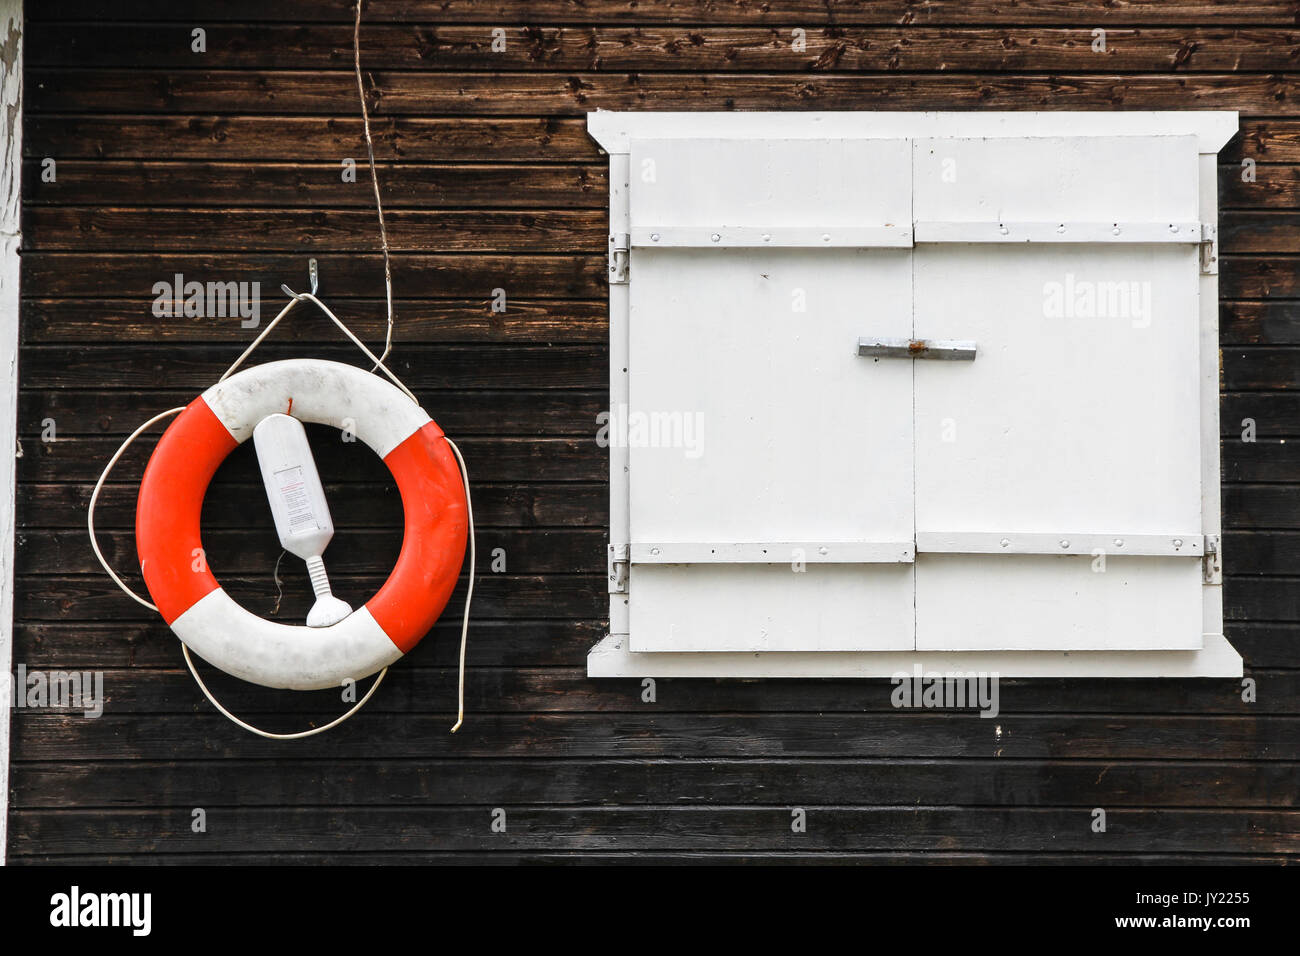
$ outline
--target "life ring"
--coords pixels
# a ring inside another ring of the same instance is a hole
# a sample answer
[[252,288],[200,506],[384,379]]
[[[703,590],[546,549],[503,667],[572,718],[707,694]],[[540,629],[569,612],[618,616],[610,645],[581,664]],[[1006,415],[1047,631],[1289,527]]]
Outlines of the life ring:
[[[414,647],[438,619],[456,586],[467,544],[467,502],[461,474],[442,430],[416,402],[390,383],[359,368],[331,361],[294,359],[250,367],[207,389],[184,409],[164,432],[145,469],[137,500],[136,541],[142,575],[157,608],[176,636],[195,653],[231,675],[268,687],[301,690],[337,687],[346,679],[359,680],[392,663]],[[302,421],[347,428],[381,457],[396,481],[406,523],[399,557],[387,581],[365,605],[329,627],[310,628],[268,621],[239,606],[220,586],[201,557],[200,516],[206,490],[218,467],[267,414],[289,413]]]

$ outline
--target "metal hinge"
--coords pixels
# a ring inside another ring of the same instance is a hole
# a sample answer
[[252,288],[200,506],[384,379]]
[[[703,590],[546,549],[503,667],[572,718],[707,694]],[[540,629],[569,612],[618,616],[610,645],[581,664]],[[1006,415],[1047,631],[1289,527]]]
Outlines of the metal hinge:
[[628,593],[629,553],[629,544],[616,545],[612,544],[608,546],[608,593]]
[[1221,546],[1219,535],[1206,535],[1205,537],[1202,561],[1203,569],[1203,583],[1208,584],[1222,584]]
[[630,247],[630,237],[628,233],[616,233],[609,236],[609,280],[611,284],[624,284],[628,282]]
[[1200,256],[1200,272],[1204,275],[1215,275],[1219,274],[1218,254],[1217,225],[1202,222],[1201,227]]

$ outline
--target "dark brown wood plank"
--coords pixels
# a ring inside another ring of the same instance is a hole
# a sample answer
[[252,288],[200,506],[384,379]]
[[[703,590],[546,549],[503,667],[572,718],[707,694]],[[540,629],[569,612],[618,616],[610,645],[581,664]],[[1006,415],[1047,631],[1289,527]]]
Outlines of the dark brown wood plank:
[[[1125,24],[1201,24],[1207,22],[1295,25],[1297,12],[1291,0],[1242,0],[1227,6],[1213,0],[1133,0],[1119,5],[1109,0],[1027,0],[1008,5],[1000,0],[832,0],[814,4],[793,0],[766,0],[762,4],[738,0],[654,0],[648,4],[623,0],[588,0],[580,4],[567,0],[440,0],[435,12],[423,0],[377,0],[365,8],[366,23],[398,22],[419,23],[432,19],[445,23],[601,23],[638,22],[818,24],[1029,23],[1115,26]],[[280,0],[271,8],[259,0],[203,0],[180,8],[168,0],[143,0],[106,4],[99,0],[61,0],[35,7],[27,14],[31,22],[111,19],[156,21],[257,23],[263,21],[353,23],[354,13],[349,0]]]
[[[136,209],[116,209],[96,207],[28,206],[24,212],[24,248],[36,252],[62,250],[114,252],[172,250],[188,253],[226,250],[235,236],[241,250],[305,253],[352,251],[371,252],[378,246],[376,218],[372,210],[352,210]],[[607,247],[608,212],[596,209],[571,211],[529,210],[520,212],[488,210],[393,210],[385,212],[390,246],[394,252],[472,253],[514,251],[527,253],[598,252]],[[1278,252],[1292,251],[1285,241],[1282,223],[1268,236]]]
[[[168,144],[164,156],[172,161],[194,159],[339,163],[344,158],[362,159],[366,154],[361,120],[350,111],[339,116],[277,117],[238,115],[212,117],[156,115],[152,116],[40,115],[28,111],[25,116],[24,147],[29,158],[57,157],[60,162],[73,159],[159,159],[159,142]],[[600,149],[587,134],[585,118],[388,117],[380,115],[370,118],[377,161],[428,162],[597,162]],[[1260,151],[1267,147],[1275,154],[1300,155],[1291,126],[1270,126],[1255,135]]]
[[[27,159],[23,172],[24,203],[115,207],[126,206],[310,207],[374,209],[374,195],[364,153],[330,162],[232,163],[228,162],[59,160],[55,182],[43,181],[40,160]],[[494,207],[507,208],[605,209],[609,202],[606,164],[431,164],[379,162],[376,167],[386,209]]]
[[1300,529],[1300,496],[1293,485],[1281,484],[1266,485],[1260,484],[1225,484],[1222,496],[1225,527],[1245,529]]
[[606,804],[693,806],[735,806],[751,803],[758,792],[767,804],[798,806],[815,793],[822,805],[894,805],[1039,806],[1176,807],[1201,806],[1280,808],[1300,803],[1300,766],[1290,763],[1134,762],[957,760],[681,760],[602,760],[598,782],[589,763],[579,760],[534,761],[514,759],[486,762],[452,758],[435,761],[365,761],[363,773],[343,774],[313,761],[280,760],[273,764],[239,759],[182,766],[167,762],[17,763],[11,775],[13,809],[114,807],[139,809],[124,795],[152,790],[173,807],[497,805],[504,787],[510,788],[512,803],[551,806],[589,803],[597,796]]
[[[799,681],[658,680],[653,708],[642,701],[640,680],[591,681],[582,667],[493,668],[471,667],[466,680],[466,707],[472,713],[686,713],[751,713],[892,714],[894,684],[887,679]],[[1243,703],[1240,679],[1193,680],[1045,679],[1000,679],[997,720],[1029,714],[1105,714],[1286,716],[1300,687],[1300,670],[1251,671],[1259,699]],[[174,647],[171,668],[101,671],[104,714],[188,714],[208,708]],[[415,652],[390,671],[380,692],[366,707],[371,715],[442,714],[456,697],[457,668],[422,666],[430,655]],[[342,708],[339,690],[306,692],[278,691],[242,682],[203,665],[204,679],[223,704],[238,713],[283,714],[309,719],[332,716]],[[975,709],[948,708],[955,720],[975,716]],[[61,713],[81,713],[81,707],[57,708]],[[74,667],[70,661],[58,665],[66,671]]]
[[1286,300],[1268,301],[1242,301],[1220,302],[1220,340],[1223,345],[1300,345],[1300,303]]
[[[790,807],[719,808],[551,807],[510,806],[507,833],[493,832],[491,806],[458,808],[368,807],[363,813],[308,807],[290,813],[268,808],[230,808],[210,811],[207,833],[191,833],[189,808],[98,811],[16,811],[15,852],[193,852],[198,848],[217,852],[241,849],[255,842],[266,852],[297,851],[306,843],[334,850],[552,850],[619,849],[694,850],[921,850],[941,841],[946,849],[1096,850],[1099,836],[1091,831],[1091,808],[863,808],[808,806],[806,832],[792,833]],[[1167,852],[1194,849],[1210,841],[1219,852],[1297,852],[1300,848],[1300,810],[1147,810],[1108,808],[1106,842],[1129,851]]]
[[[796,110],[891,109],[904,102],[912,109],[1232,109],[1248,114],[1295,115],[1300,89],[1291,74],[1102,75],[1098,74],[811,75],[796,79],[780,74],[640,73],[628,74],[434,73],[370,72],[375,110],[383,115],[581,115],[596,109],[715,110],[792,109]],[[358,108],[351,72],[263,71],[38,70],[30,70],[27,107],[35,112],[225,113],[237,101],[241,113],[352,114]]]
[[[282,282],[298,289],[305,287],[308,254],[262,254],[238,251],[239,243],[229,239],[218,254],[26,253],[22,260],[23,291],[45,297],[139,297],[151,295],[155,284],[182,273],[187,281],[258,282],[271,308],[278,310],[287,301],[278,290]],[[393,257],[392,268],[395,295],[413,298],[472,299],[490,300],[496,287],[523,298],[603,299],[606,293],[606,254],[598,255],[399,254]],[[384,298],[382,255],[377,253],[316,254],[321,272],[321,294],[330,302],[335,296]],[[263,315],[268,321],[275,313],[267,310]],[[366,234],[375,235],[373,225]]]
[[[380,758],[433,760],[441,757],[700,758],[770,756],[771,740],[781,740],[783,758],[832,757],[1034,759],[1295,761],[1300,758],[1300,717],[1011,715],[993,720],[930,711],[840,715],[831,734],[825,717],[813,714],[710,715],[698,714],[499,715],[478,713],[454,736],[448,733],[454,700],[448,698],[445,714],[392,717],[363,711],[332,734],[298,740],[294,758],[337,761]],[[212,711],[175,715],[104,715],[96,719],[22,709],[13,711],[13,760],[22,761],[185,760],[284,757],[283,744],[252,737]],[[285,717],[277,726],[293,726],[293,717]]]
[[[439,342],[603,343],[608,339],[608,311],[603,300],[516,299],[507,292],[504,312],[493,312],[493,295],[474,300],[432,300],[399,298],[395,301],[393,339],[396,348],[422,343]],[[224,317],[156,316],[153,309],[156,298],[138,299],[56,299],[24,300],[20,317],[20,337],[25,346],[52,343],[118,343],[125,341],[180,343],[222,342],[241,351],[256,333]],[[364,341],[381,343],[386,333],[386,306],[382,300],[329,296],[329,304]],[[315,345],[329,342],[333,329],[324,315],[312,310],[297,311],[274,332],[274,342],[289,341]],[[266,309],[278,308],[283,298],[266,302]],[[1255,331],[1243,331],[1243,337],[1261,334]]]
[[1022,866],[1085,865],[1212,867],[1256,865],[1284,866],[1300,858],[1294,855],[1229,854],[1195,851],[1172,853],[1081,852],[1077,853],[963,852],[821,852],[813,854],[771,851],[757,853],[717,851],[677,852],[620,851],[518,852],[497,850],[488,853],[460,852],[292,852],[268,854],[249,852],[186,854],[125,853],[121,854],[34,854],[10,857],[13,865],[107,866],[255,865],[344,866],[437,866],[460,865],[489,866],[550,866],[597,862],[613,865],[695,866],[872,866],[905,864],[920,866]]
[[[551,387],[584,390],[604,390],[608,379],[608,358],[604,348],[592,345],[467,345],[465,344],[409,345],[392,351],[390,369],[419,395],[423,390],[537,388]],[[240,354],[227,346],[164,346],[147,350],[136,343],[72,350],[56,346],[24,348],[20,374],[21,388],[97,388],[153,391],[164,380],[173,391],[200,391],[210,386]],[[353,344],[315,346],[313,353],[320,358],[360,365],[367,360]],[[302,347],[268,340],[253,355],[261,362],[300,356]],[[153,402],[154,413],[163,410]]]
[[[806,28],[801,49],[793,41],[792,27],[670,26],[504,26],[504,50],[494,39],[493,26],[371,22],[361,33],[362,64],[383,64],[386,69],[431,70],[639,71],[672,70],[773,72],[998,70],[1087,72],[1172,71],[1285,71],[1293,68],[1300,49],[1300,33],[1287,28],[1107,28],[1105,51],[1095,51],[1091,28],[879,26],[830,26]],[[25,38],[29,67],[128,67],[146,63],[156,68],[259,69],[273,63],[277,69],[352,69],[353,33],[349,25],[265,25],[253,30],[242,24],[208,26],[204,54],[192,51],[191,24],[35,23]]]

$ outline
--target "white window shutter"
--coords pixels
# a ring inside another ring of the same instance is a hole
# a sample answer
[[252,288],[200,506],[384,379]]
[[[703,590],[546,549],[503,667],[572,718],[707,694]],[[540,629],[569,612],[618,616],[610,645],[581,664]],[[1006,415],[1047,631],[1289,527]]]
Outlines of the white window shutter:
[[914,666],[998,670],[1004,674],[1236,674],[1241,660],[1223,638],[1218,546],[1216,152],[1235,128],[1234,114],[757,114],[592,114],[592,132],[611,153],[611,634],[589,658],[593,675],[881,676]]

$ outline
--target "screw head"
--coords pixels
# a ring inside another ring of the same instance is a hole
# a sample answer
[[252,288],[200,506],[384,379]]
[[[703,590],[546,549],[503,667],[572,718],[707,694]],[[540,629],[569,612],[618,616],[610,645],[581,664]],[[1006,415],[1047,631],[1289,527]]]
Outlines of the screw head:
[[1176,549],[1183,547],[1183,541],[1180,537],[1173,540],[1173,545]]
[[660,234],[656,233],[652,233],[651,236],[652,241],[657,242],[660,240]]
[[1003,537],[1000,541],[1000,545],[1003,549],[1009,547],[1010,543],[1009,539]]
[[715,243],[719,242],[721,237],[716,233],[711,235],[711,241],[715,242]]
[[1122,547],[1124,543],[1123,538],[1117,538],[1113,540],[1116,547]]
[[1059,543],[1063,549],[1068,549],[1071,543],[1066,539],[1061,539]]

